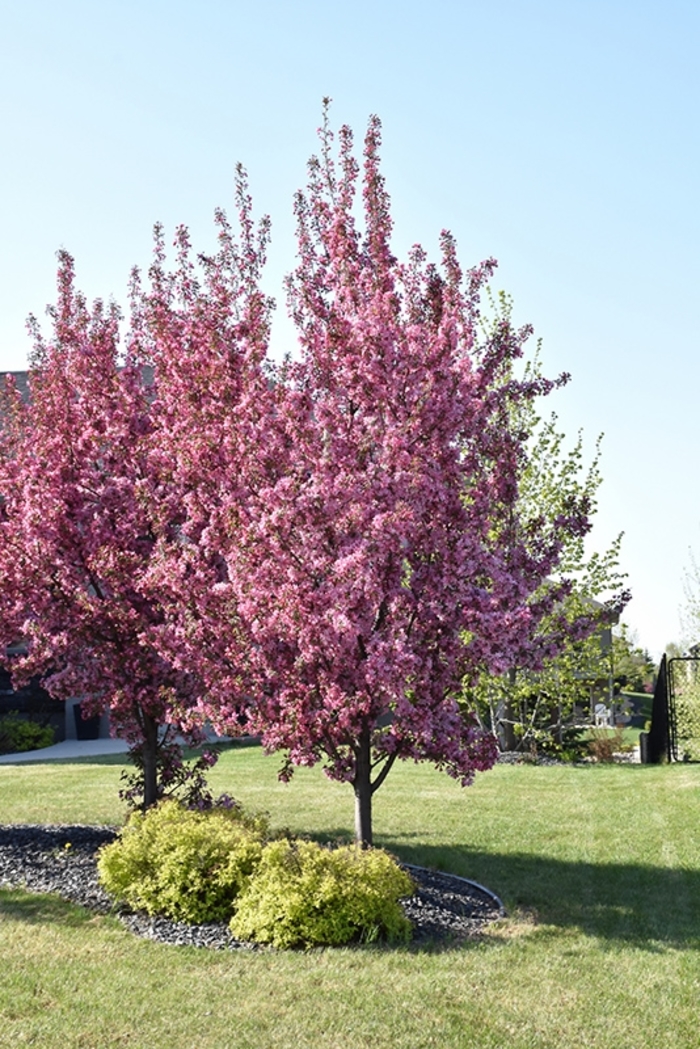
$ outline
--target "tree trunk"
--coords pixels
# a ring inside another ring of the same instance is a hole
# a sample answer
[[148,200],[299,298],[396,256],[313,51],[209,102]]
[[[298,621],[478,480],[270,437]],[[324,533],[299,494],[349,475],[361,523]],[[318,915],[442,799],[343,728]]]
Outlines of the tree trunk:
[[511,668],[508,673],[508,681],[509,689],[507,695],[504,719],[502,723],[503,731],[504,751],[515,751],[518,747],[518,738],[515,732],[515,723],[516,714],[514,694],[516,679],[516,672],[515,668]]
[[372,846],[372,797],[370,731],[367,727],[362,733],[359,740],[359,744],[355,751],[355,776],[353,782],[355,798],[355,833],[356,843],[365,848]]
[[157,764],[158,748],[158,724],[152,716],[143,713],[143,758],[144,792],[143,806],[145,810],[158,802]]
[[563,736],[562,709],[560,704],[552,704],[549,709],[549,717],[551,726],[550,731],[553,739],[559,746],[563,746]]

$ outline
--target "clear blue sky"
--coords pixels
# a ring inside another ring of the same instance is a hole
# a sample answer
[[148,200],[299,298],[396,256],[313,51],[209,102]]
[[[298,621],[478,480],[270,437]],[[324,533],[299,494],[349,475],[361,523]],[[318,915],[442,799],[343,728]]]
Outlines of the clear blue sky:
[[[547,370],[572,372],[572,383],[550,403],[571,437],[582,426],[589,448],[604,430],[603,485],[593,541],[600,547],[624,530],[623,559],[634,595],[625,618],[655,655],[679,635],[678,613],[689,546],[700,552],[700,505],[697,466],[700,395],[698,290],[700,241],[698,200],[700,6],[696,3],[605,0],[503,0],[497,5],[474,0],[330,3],[148,0],[25,0],[0,4],[0,97],[3,147],[0,182],[0,369],[23,369],[30,348],[23,322],[54,299],[55,250],[63,246],[75,256],[79,284],[88,295],[124,300],[129,269],[149,262],[152,223],[187,223],[200,250],[213,247],[212,210],[232,203],[234,164],[240,159],[248,169],[256,207],[272,216],[274,241],[267,284],[274,294],[293,261],[292,193],[305,182],[305,161],[315,148],[323,95],[332,96],[334,123],[349,122],[360,138],[370,113],[378,113],[384,124],[384,168],[394,205],[397,251],[419,240],[433,255],[443,226],[455,232],[465,265],[494,254],[501,262],[495,284],[514,295],[517,319],[532,322],[542,339]],[[280,301],[277,346],[290,337]]]

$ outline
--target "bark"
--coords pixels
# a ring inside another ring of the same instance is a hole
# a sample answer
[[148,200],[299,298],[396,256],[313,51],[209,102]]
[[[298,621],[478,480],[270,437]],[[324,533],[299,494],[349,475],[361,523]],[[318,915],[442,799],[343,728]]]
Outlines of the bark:
[[508,678],[509,688],[505,711],[505,717],[502,723],[503,732],[504,750],[509,751],[514,751],[518,749],[519,740],[515,732],[516,709],[513,694],[516,682],[516,670],[512,667],[508,674]]
[[362,731],[355,753],[355,776],[353,782],[355,798],[355,834],[356,842],[364,848],[370,847],[373,843],[372,834],[372,802],[371,763],[370,730],[367,728]]
[[553,739],[561,746],[563,743],[563,733],[562,712],[560,704],[552,704],[549,709],[550,731]]
[[158,723],[152,716],[144,713],[143,718],[143,751],[144,797],[144,809],[151,807],[158,801],[157,761],[158,755]]

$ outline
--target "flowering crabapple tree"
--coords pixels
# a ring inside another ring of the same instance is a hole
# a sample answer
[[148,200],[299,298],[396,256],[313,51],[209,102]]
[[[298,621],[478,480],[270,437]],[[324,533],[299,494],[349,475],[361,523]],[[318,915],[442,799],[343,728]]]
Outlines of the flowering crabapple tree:
[[34,322],[35,345],[28,398],[25,402],[9,376],[5,383],[0,438],[0,562],[4,581],[0,601],[0,640],[2,648],[21,637],[24,653],[8,660],[15,684],[39,674],[49,692],[57,698],[80,697],[89,714],[109,710],[112,727],[129,742],[132,756],[142,770],[143,804],[152,804],[166,787],[169,777],[182,775],[179,752],[171,737],[178,725],[178,712],[194,702],[198,687],[194,675],[175,669],[152,643],[164,616],[158,601],[141,585],[156,543],[154,504],[163,518],[167,501],[151,468],[152,426],[148,374],[131,359],[121,360],[118,342],[119,314],[116,306],[105,307],[98,301],[91,311],[74,286],[73,259],[61,252],[58,279],[58,303],[51,311],[54,337],[44,342]]
[[[176,433],[167,426],[162,439],[178,471],[191,471],[191,499],[182,528],[188,542],[162,548],[161,576],[186,581],[187,604],[176,610],[170,636],[216,636],[215,650],[241,695],[251,689],[245,709],[249,730],[260,733],[266,749],[287,752],[282,775],[322,760],[330,777],[351,783],[354,791],[357,841],[372,843],[372,799],[397,759],[430,760],[466,785],[496,760],[496,744],[458,704],[461,681],[486,665],[495,672],[543,658],[534,640],[538,623],[554,609],[568,585],[542,587],[560,559],[564,536],[587,531],[586,505],[575,500],[549,523],[518,521],[518,479],[526,452],[526,436],[513,423],[519,408],[557,385],[537,375],[516,379],[513,365],[523,354],[529,329],[515,330],[507,318],[482,335],[479,299],[495,265],[491,260],[463,274],[451,235],[442,233],[442,264],[434,266],[418,246],[400,263],[390,251],[391,211],[379,166],[380,124],[371,119],[365,141],[362,187],[363,231],[357,217],[360,174],[349,128],[340,129],[338,160],[334,160],[334,136],[324,119],[321,157],[311,160],[308,190],[296,197],[299,262],[287,285],[301,352],[271,379],[262,377],[268,320],[256,282],[260,251],[253,246],[248,215],[239,256],[249,265],[233,320],[246,365],[219,366],[217,338],[192,337],[194,319],[203,333],[208,309],[230,310],[232,299],[216,295],[224,274],[221,260],[209,260],[206,293],[195,287],[187,259],[167,278],[159,260],[152,288],[141,300],[142,331],[153,333],[151,350],[158,379],[158,398],[183,403],[167,386],[177,382],[178,369],[217,368],[203,398],[187,399],[187,420]],[[212,714],[237,723],[241,707],[214,686],[206,691]],[[181,311],[169,310],[163,290],[178,288]],[[198,566],[217,564],[217,581]],[[223,377],[225,385],[215,396],[210,388]]]

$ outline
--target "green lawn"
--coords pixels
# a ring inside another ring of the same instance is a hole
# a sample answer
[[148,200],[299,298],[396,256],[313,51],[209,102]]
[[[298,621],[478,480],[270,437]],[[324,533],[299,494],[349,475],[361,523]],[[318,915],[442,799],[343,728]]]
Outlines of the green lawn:
[[[114,919],[94,916],[57,899],[7,891],[0,893],[0,940],[4,964],[0,992],[0,1045],[92,1049],[127,1046],[148,1049],[301,1049],[477,1047],[696,1047],[700,1034],[700,766],[497,767],[466,790],[426,766],[398,765],[374,800],[376,840],[407,861],[461,873],[489,886],[503,898],[510,915],[478,942],[456,949],[426,951],[370,948],[290,953],[220,953],[165,946],[133,938]],[[353,812],[351,788],[329,782],[318,770],[300,770],[288,787],[276,782],[277,761],[249,748],[228,750],[211,776],[215,789],[230,791],[248,807],[268,810],[274,824],[330,839],[350,836]],[[0,766],[0,822],[119,822],[123,814],[117,795],[121,762],[107,757],[79,763]]]

